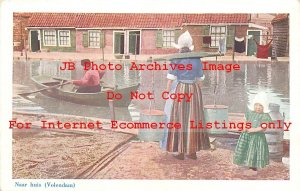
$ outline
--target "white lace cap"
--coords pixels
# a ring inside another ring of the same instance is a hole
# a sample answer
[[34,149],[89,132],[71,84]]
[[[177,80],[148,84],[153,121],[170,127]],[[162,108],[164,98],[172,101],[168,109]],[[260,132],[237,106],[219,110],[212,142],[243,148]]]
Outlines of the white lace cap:
[[191,51],[194,50],[193,41],[191,36],[189,32],[187,31],[185,32],[179,36],[178,40],[178,44],[174,43],[172,43],[172,46],[178,49],[180,49],[184,47],[188,47]]
[[252,111],[254,111],[254,106],[257,102],[258,103],[262,105],[264,109],[264,113],[268,113],[270,112],[269,107],[269,103],[267,95],[265,92],[259,92],[250,103],[248,106],[248,108]]

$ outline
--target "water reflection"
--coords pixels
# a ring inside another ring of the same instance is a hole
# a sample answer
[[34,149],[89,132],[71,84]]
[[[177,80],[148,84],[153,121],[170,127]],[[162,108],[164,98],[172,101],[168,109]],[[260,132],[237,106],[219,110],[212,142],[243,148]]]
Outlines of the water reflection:
[[[239,71],[228,72],[222,71],[204,71],[206,78],[202,87],[204,104],[221,104],[229,106],[229,112],[240,113],[244,113],[250,99],[260,90],[266,91],[270,97],[270,101],[279,104],[282,112],[285,112],[287,120],[289,117],[289,64],[277,62],[268,63],[252,62],[239,62],[241,67]],[[161,92],[165,89],[167,80],[166,77],[167,71],[156,71],[154,72],[145,70],[141,72],[139,71],[129,70],[130,66],[129,62],[122,62],[123,70],[117,71],[109,71],[104,75],[103,80],[113,85],[117,84],[120,87],[132,85],[137,83],[141,83],[139,91],[144,92],[151,91],[153,84],[154,86],[155,101],[154,105],[156,109],[163,109],[165,101],[161,97]],[[34,85],[30,79],[30,75],[50,74],[54,76],[60,76],[69,79],[80,79],[84,73],[79,61],[75,62],[77,70],[73,71],[61,71],[57,68],[62,63],[59,61],[38,61],[36,62],[14,62],[14,68],[13,83],[25,85],[32,88]],[[100,108],[89,106],[84,106],[73,104],[39,95],[37,95],[34,101],[48,112],[59,113],[64,113],[109,118],[109,112],[107,108]],[[133,100],[132,102],[136,108],[143,109],[148,108],[150,103],[149,100]],[[121,116],[129,115],[127,109],[118,109],[116,115],[120,118],[125,118]],[[95,63],[104,63],[101,61],[95,61]],[[216,94],[213,93],[216,86]],[[152,78],[155,80],[152,85]]]

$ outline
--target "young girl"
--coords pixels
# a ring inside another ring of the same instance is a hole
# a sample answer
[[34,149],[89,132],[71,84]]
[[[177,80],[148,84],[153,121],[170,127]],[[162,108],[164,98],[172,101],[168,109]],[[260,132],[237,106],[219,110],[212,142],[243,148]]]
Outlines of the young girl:
[[261,128],[261,123],[266,122],[270,122],[271,119],[268,113],[269,112],[268,107],[267,98],[266,93],[262,92],[257,94],[252,102],[249,106],[249,111],[245,114],[246,122],[251,122],[251,129],[247,129],[241,134],[239,139],[235,150],[233,162],[238,165],[245,166],[249,168],[245,173],[245,175],[257,175],[257,169],[265,168],[264,167],[269,164],[269,151],[268,146],[263,128]]

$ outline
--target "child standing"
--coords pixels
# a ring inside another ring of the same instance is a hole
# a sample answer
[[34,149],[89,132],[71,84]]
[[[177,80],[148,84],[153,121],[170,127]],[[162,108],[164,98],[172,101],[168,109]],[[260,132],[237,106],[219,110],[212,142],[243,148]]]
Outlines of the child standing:
[[266,122],[270,122],[271,118],[268,113],[269,112],[268,107],[268,102],[266,94],[263,92],[257,94],[252,102],[249,106],[249,111],[245,114],[246,122],[251,122],[251,129],[245,129],[245,131],[241,133],[240,137],[237,144],[234,155],[233,163],[238,165],[245,166],[249,168],[245,173],[247,175],[257,175],[257,169],[263,168],[269,164],[269,151],[267,142],[263,127],[261,129],[261,123]]

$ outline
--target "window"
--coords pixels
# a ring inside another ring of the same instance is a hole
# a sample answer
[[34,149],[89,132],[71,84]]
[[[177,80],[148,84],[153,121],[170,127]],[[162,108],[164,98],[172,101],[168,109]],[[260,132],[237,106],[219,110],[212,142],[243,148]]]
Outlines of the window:
[[68,30],[60,30],[58,31],[59,37],[59,46],[70,46],[70,31]]
[[56,46],[56,31],[54,30],[44,30],[44,46]]
[[223,37],[226,37],[226,26],[211,26],[210,32],[211,34],[211,47],[219,47],[219,39]]
[[100,31],[88,31],[89,45],[89,47],[96,48],[100,48]]
[[172,43],[176,42],[175,41],[175,34],[174,30],[164,30],[163,33],[163,47],[169,48],[172,47]]

